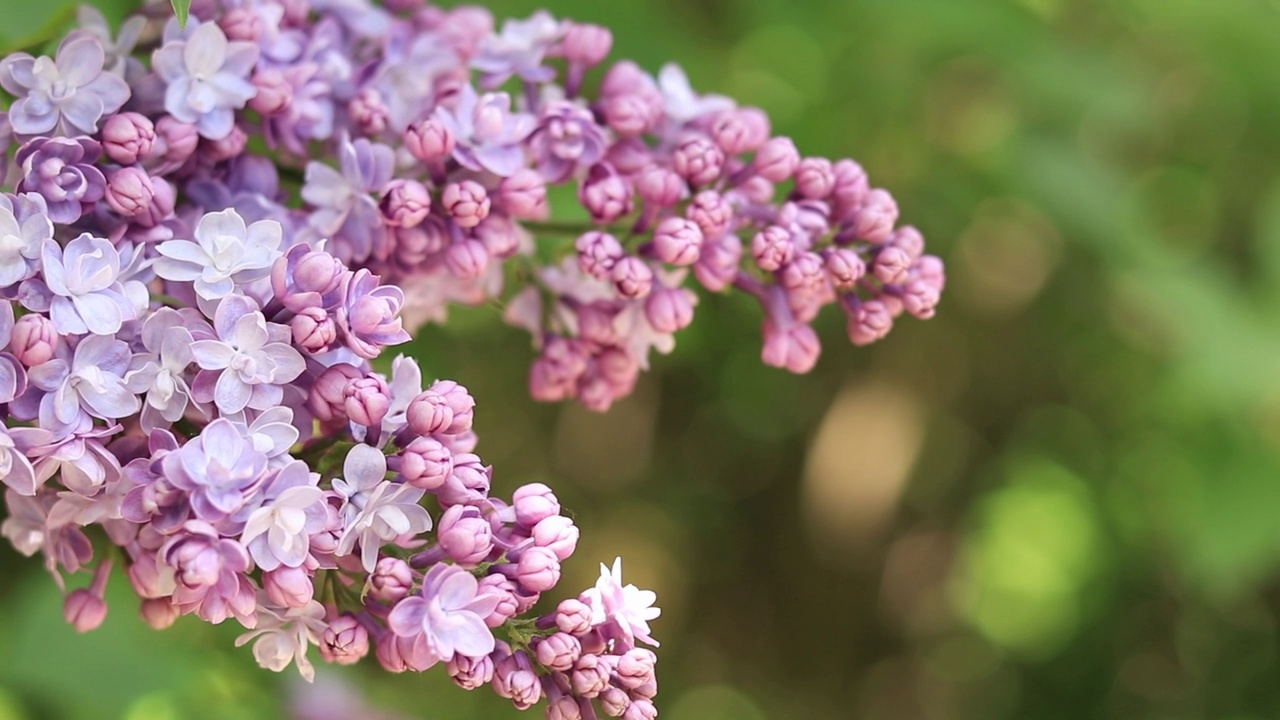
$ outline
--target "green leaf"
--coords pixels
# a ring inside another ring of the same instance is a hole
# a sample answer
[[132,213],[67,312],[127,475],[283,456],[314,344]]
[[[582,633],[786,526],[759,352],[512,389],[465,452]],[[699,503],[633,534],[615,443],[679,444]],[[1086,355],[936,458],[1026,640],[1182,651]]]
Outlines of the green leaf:
[[180,28],[185,28],[189,16],[191,0],[172,0],[172,5],[174,9]]

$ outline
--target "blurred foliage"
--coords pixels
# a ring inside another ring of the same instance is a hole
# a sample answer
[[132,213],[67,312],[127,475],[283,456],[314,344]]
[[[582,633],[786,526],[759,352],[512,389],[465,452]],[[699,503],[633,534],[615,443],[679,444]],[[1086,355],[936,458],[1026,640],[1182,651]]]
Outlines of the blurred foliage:
[[[758,310],[735,298],[708,297],[671,358],[660,358],[635,395],[604,417],[527,400],[522,334],[501,326],[492,307],[457,311],[448,326],[424,329],[413,346],[430,373],[466,382],[480,401],[481,449],[503,491],[532,480],[551,481],[584,530],[579,555],[566,569],[565,589],[586,585],[598,560],[626,555],[629,579],[660,591],[662,717],[675,720],[1045,718],[1255,719],[1280,717],[1280,582],[1280,130],[1280,4],[1271,0],[827,0],[667,0],[607,4],[565,0],[551,11],[615,28],[615,57],[631,57],[653,71],[668,60],[682,63],[696,86],[761,106],[808,153],[859,158],[948,262],[950,285],[936,320],[904,323],[879,347],[851,348],[835,316],[822,325],[826,351],[815,373],[797,378],[759,365]],[[81,638],[60,622],[56,590],[34,562],[0,553],[0,718],[278,718],[296,682],[256,670],[248,651],[230,648],[235,630],[184,622],[160,635],[145,629],[121,596],[103,630]],[[491,694],[454,691],[442,673],[393,678],[367,666],[339,674],[377,705],[414,718],[518,717]],[[2,2],[1,41],[30,45],[66,3]],[[490,2],[497,16],[528,15],[536,4]]]

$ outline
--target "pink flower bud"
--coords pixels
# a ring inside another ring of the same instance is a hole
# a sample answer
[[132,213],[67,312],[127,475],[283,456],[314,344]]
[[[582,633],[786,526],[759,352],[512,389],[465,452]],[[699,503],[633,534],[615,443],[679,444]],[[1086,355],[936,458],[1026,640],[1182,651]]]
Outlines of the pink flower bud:
[[409,443],[400,456],[401,460],[400,473],[407,484],[426,490],[433,490],[443,485],[453,471],[452,456],[450,450],[437,440],[430,437],[418,437]]
[[767,114],[762,109],[754,107],[743,107],[738,109],[739,114],[748,129],[747,150],[755,150],[762,146],[769,138],[771,134],[771,124]]
[[638,138],[626,138],[613,143],[607,150],[605,156],[605,161],[618,172],[629,177],[640,173],[654,164],[654,156],[648,145],[642,140]]
[[559,632],[540,639],[534,647],[535,655],[539,663],[551,670],[559,672],[571,671],[581,654],[581,645],[577,638],[566,633]]
[[367,629],[352,615],[344,613],[328,623],[320,639],[319,650],[323,658],[328,662],[341,665],[351,665],[363,658],[369,652],[369,637]]
[[439,545],[453,560],[464,566],[473,566],[485,560],[493,548],[493,538],[489,522],[481,514],[478,508],[465,505],[454,505],[446,510],[441,517],[436,531]]
[[620,656],[617,663],[616,672],[620,684],[627,689],[635,689],[654,680],[655,668],[657,657],[652,651],[640,648],[634,648]]
[[344,388],[344,412],[351,422],[368,427],[378,427],[389,410],[390,404],[389,391],[385,381],[374,373],[349,381]]
[[178,616],[178,610],[173,604],[170,598],[149,598],[142,600],[140,607],[140,616],[150,627],[156,630],[162,630],[171,626],[176,620]]
[[824,199],[834,190],[835,176],[831,162],[825,158],[817,157],[810,157],[800,161],[795,172],[795,189],[801,196],[811,199]]
[[225,136],[217,140],[204,139],[199,147],[208,159],[213,162],[223,162],[239,156],[243,153],[248,141],[248,133],[238,125],[233,125],[231,131]]
[[488,574],[480,579],[477,595],[486,594],[498,597],[499,601],[495,609],[485,620],[488,627],[499,627],[519,612],[519,603],[515,595],[517,587],[512,581],[500,574]]
[[945,266],[940,258],[930,255],[922,255],[915,265],[915,270],[919,278],[928,282],[933,285],[941,292],[944,288],[946,283]]
[[645,202],[660,208],[671,207],[678,203],[687,190],[684,180],[673,171],[667,168],[655,165],[648,168],[641,173],[636,182],[636,191]]
[[653,720],[658,716],[658,712],[651,700],[642,697],[640,698],[634,698],[622,716],[623,720]]
[[548,548],[562,561],[567,560],[573,553],[580,535],[579,530],[570,518],[560,515],[551,515],[538,522],[533,528],[531,534],[535,544],[540,547]]
[[549,703],[546,713],[547,720],[581,720],[582,716],[581,709],[576,698],[570,695],[564,695],[559,698]]
[[693,321],[693,304],[689,290],[659,286],[653,289],[645,301],[645,314],[650,324],[658,333],[674,333],[686,327]]
[[404,134],[404,142],[411,155],[422,162],[430,162],[443,159],[451,155],[455,147],[456,139],[451,130],[437,119],[429,118],[413,124],[408,127]]
[[54,357],[58,338],[51,321],[44,315],[33,313],[21,316],[13,326],[9,349],[21,364],[29,368],[34,367],[50,360]]
[[856,285],[857,281],[865,275],[866,269],[865,264],[855,251],[845,248],[827,248],[822,254],[825,268],[828,276],[837,288],[846,290],[853,289]]
[[929,319],[934,316],[936,307],[940,299],[940,292],[937,287],[930,283],[922,280],[912,280],[905,285],[901,298],[907,312],[920,319]]
[[631,703],[630,697],[626,691],[614,686],[610,686],[601,693],[597,700],[603,712],[610,717],[620,717],[624,714]]
[[739,110],[729,110],[718,114],[712,124],[710,132],[712,138],[721,149],[729,156],[739,155],[752,149],[749,144],[752,137],[748,119]]
[[122,165],[131,165],[150,154],[156,138],[156,130],[154,124],[143,115],[133,112],[124,112],[112,116],[104,123],[102,131],[102,149],[110,159]]
[[535,673],[531,670],[525,669],[520,669],[513,672],[504,680],[510,699],[517,709],[525,710],[531,707],[539,701],[542,695],[542,688]]
[[521,242],[521,236],[515,224],[509,217],[501,215],[490,215],[472,231],[474,237],[482,243],[489,257],[503,259],[511,257],[519,251]]
[[546,185],[539,173],[531,168],[520,168],[512,175],[502,179],[497,190],[497,200],[502,210],[513,218],[531,220],[545,219],[548,214]]
[[310,307],[303,310],[290,321],[290,325],[293,341],[300,348],[310,353],[317,354],[325,350],[337,339],[337,326],[325,311],[317,307]]
[[293,94],[292,85],[280,69],[268,68],[257,71],[251,81],[258,92],[248,102],[249,108],[265,117],[269,117],[283,113],[289,109],[292,104]]
[[596,356],[596,370],[600,375],[613,389],[616,396],[624,396],[629,394],[633,389],[639,373],[639,364],[633,356],[619,348],[608,348]]
[[584,654],[578,660],[570,676],[571,686],[576,695],[586,698],[594,698],[606,689],[609,685],[609,671],[606,665],[595,654]]
[[474,400],[464,388],[451,381],[438,381],[411,402],[407,411],[408,422],[411,429],[419,435],[446,434],[446,435],[463,433],[470,429],[473,418]]
[[758,174],[771,182],[777,183],[782,182],[789,178],[795,170],[800,161],[798,150],[790,138],[781,136],[769,139],[757,152],[753,162],[753,167]]
[[671,215],[660,222],[654,232],[653,247],[656,257],[661,261],[672,265],[683,266],[691,265],[697,262],[704,236],[698,225],[692,221]]
[[291,568],[284,565],[274,570],[263,573],[263,587],[270,599],[276,604],[291,608],[300,608],[305,606],[313,599],[314,591],[311,577],[305,569],[301,567]]
[[710,238],[718,237],[728,231],[733,218],[733,210],[729,203],[717,192],[708,190],[698,193],[686,209],[686,216],[698,225],[705,237]]
[[872,264],[872,271],[876,278],[886,284],[897,284],[906,280],[907,273],[911,265],[912,259],[906,251],[893,245],[885,245],[878,252]]
[[154,199],[155,189],[148,173],[140,168],[131,166],[120,169],[112,174],[105,190],[105,200],[112,210],[124,217],[132,217],[146,210]]
[[705,185],[717,179],[722,172],[725,160],[725,153],[708,138],[700,135],[693,135],[683,140],[675,149],[672,158],[673,167],[677,174],[685,178],[692,185]]
[[150,203],[145,207],[141,208],[132,218],[132,223],[140,227],[149,228],[154,227],[174,216],[176,198],[173,186],[167,181],[160,177],[150,177],[152,196]]
[[847,159],[836,161],[832,168],[834,180],[831,196],[835,203],[836,217],[844,217],[847,212],[861,205],[870,189],[867,176],[864,170],[857,162]]
[[860,239],[875,243],[883,242],[889,238],[898,219],[899,209],[894,199],[886,190],[874,189],[869,191],[861,205],[852,213],[849,221],[855,236]]
[[493,677],[495,668],[492,658],[486,655],[478,658],[474,658],[455,653],[454,657],[447,663],[447,671],[453,681],[460,687],[466,690],[475,690],[490,682]]
[[199,140],[199,136],[195,125],[182,122],[171,116],[167,115],[162,117],[155,125],[155,130],[157,141],[156,145],[162,153],[163,160],[167,163],[175,166],[180,165],[195,152]]
[[590,231],[576,238],[575,244],[579,268],[584,274],[601,279],[608,279],[615,263],[624,257],[625,251],[617,239],[611,234],[600,231]]
[[452,412],[453,419],[451,424],[441,432],[447,435],[457,435],[469,431],[473,426],[475,401],[465,387],[451,380],[440,380],[435,382],[428,388],[428,392],[434,393],[445,400]]
[[308,406],[316,417],[323,422],[345,419],[345,390],[348,382],[365,376],[362,372],[353,366],[345,363],[340,363],[326,369],[314,382],[309,394]]
[[905,226],[896,230],[886,242],[899,248],[907,254],[913,263],[924,255],[925,247],[925,241],[919,230],[912,226]]
[[704,287],[713,292],[722,292],[737,278],[742,256],[742,242],[736,234],[727,233],[704,242],[698,263],[694,267],[695,276]]
[[585,634],[591,630],[591,609],[588,605],[577,599],[569,598],[560,602],[555,613],[555,625],[561,631],[579,637]]
[[610,223],[631,212],[632,206],[630,185],[611,166],[602,163],[593,165],[579,187],[579,200],[590,213],[597,223]]
[[615,263],[609,276],[620,295],[626,298],[635,299],[646,297],[652,288],[654,276],[653,272],[647,264],[639,258],[634,256],[627,256],[620,259]]
[[811,291],[820,286],[824,279],[824,265],[821,257],[813,252],[805,251],[794,256],[791,262],[782,267],[779,277],[780,284],[785,288],[792,291]]
[[512,497],[512,505],[514,509],[517,523],[527,528],[532,528],[546,518],[559,515],[561,507],[553,491],[543,483],[532,483],[517,488]]
[[65,621],[74,627],[77,632],[84,633],[94,630],[101,626],[107,614],[107,606],[103,598],[88,589],[78,589],[69,594],[64,601],[63,614]]
[[546,548],[534,546],[527,549],[521,554],[515,570],[515,580],[522,586],[534,592],[544,592],[554,588],[560,579],[561,569],[560,562],[555,553]]
[[252,9],[241,7],[232,7],[226,11],[218,21],[218,25],[222,29],[228,40],[236,40],[252,42],[256,42],[261,34],[262,22],[260,14]]
[[401,640],[391,632],[386,632],[376,638],[375,656],[383,670],[394,673],[402,673],[409,669],[400,647]]
[[796,324],[782,330],[767,320],[764,324],[764,344],[762,352],[762,361],[765,365],[786,369],[797,374],[808,373],[816,363],[821,351],[820,341],[812,326]]
[[479,183],[469,180],[446,184],[442,194],[442,203],[445,210],[459,227],[466,228],[475,227],[489,214],[491,203],[486,191]]
[[386,131],[390,118],[390,112],[381,94],[377,89],[367,87],[360,90],[355,97],[348,104],[348,115],[364,135],[377,135]]
[[402,559],[391,557],[384,557],[379,559],[368,579],[369,595],[376,600],[389,604],[393,604],[408,595],[412,588],[413,582],[413,576],[410,566]]
[[893,323],[893,315],[882,300],[869,300],[861,303],[849,315],[847,325],[847,332],[851,342],[858,346],[864,346],[883,338],[891,330]]
[[424,220],[429,213],[431,205],[431,197],[427,188],[417,180],[396,178],[392,180],[384,189],[379,206],[383,217],[387,224],[394,227],[405,227],[416,226]]
[[570,23],[560,46],[560,53],[568,62],[588,67],[593,67],[603,61],[612,48],[613,38],[611,33],[607,28],[591,24]]

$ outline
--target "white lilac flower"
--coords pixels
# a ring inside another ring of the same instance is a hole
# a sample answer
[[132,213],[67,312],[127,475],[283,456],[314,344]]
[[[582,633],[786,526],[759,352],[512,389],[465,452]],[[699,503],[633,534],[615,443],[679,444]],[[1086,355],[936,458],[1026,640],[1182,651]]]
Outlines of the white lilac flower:
[[247,78],[258,59],[259,49],[255,44],[242,41],[230,41],[216,23],[206,22],[194,27],[187,38],[170,40],[154,52],[152,58],[153,68],[167,84],[164,101],[165,110],[176,119],[196,126],[200,135],[211,140],[220,140],[230,134],[234,126],[235,111],[242,108],[258,91]]
[[43,196],[37,193],[23,193],[16,195],[0,195],[0,288],[6,288],[35,275],[38,270],[44,241],[53,238],[53,226],[47,214],[47,206]]
[[43,283],[36,277],[24,284],[20,296],[27,309],[49,312],[56,331],[70,335],[90,334],[112,336],[118,333],[124,321],[135,319],[137,307],[129,297],[140,292],[145,295],[145,287],[127,288],[120,282],[121,256],[111,242],[85,233],[68,243],[64,249],[54,240],[46,240],[42,248],[42,264]]
[[408,641],[407,659],[415,669],[422,670],[438,662],[452,660],[456,654],[472,657],[482,657],[494,651],[495,639],[485,620],[499,604],[502,596],[488,587],[481,587],[472,574],[458,566],[440,563],[432,566],[423,579],[420,594],[407,597],[395,605],[388,617],[388,627],[398,637]]
[[40,427],[53,432],[74,427],[87,415],[104,419],[126,418],[139,411],[141,404],[137,396],[130,392],[124,380],[132,354],[126,343],[111,336],[95,335],[84,338],[76,347],[71,362],[56,358],[31,369],[29,376],[31,383],[47,393],[40,402],[39,417]]
[[323,492],[317,485],[318,475],[311,473],[304,462],[294,461],[282,469],[267,488],[262,506],[253,511],[246,521],[241,540],[260,569],[270,571],[282,566],[298,567],[307,559],[310,549],[310,537],[324,529],[326,518]]
[[7,430],[0,430],[0,480],[13,491],[23,496],[33,496],[37,488],[35,472],[31,462],[24,452],[17,448],[13,439]]
[[148,353],[135,355],[131,369],[125,377],[126,384],[131,392],[146,395],[141,417],[141,426],[147,431],[175,422],[182,417],[191,401],[191,390],[186,379],[186,370],[194,361],[192,346],[195,338],[185,325],[191,321],[173,308],[162,308],[147,319],[142,328],[142,344]]
[[142,70],[141,63],[131,56],[134,49],[146,24],[146,18],[139,15],[130,16],[121,24],[118,34],[114,34],[109,23],[98,9],[90,5],[85,4],[79,6],[77,13],[77,22],[81,33],[90,35],[100,42],[104,50],[104,70],[109,73],[124,78],[128,71]]
[[391,381],[389,385],[389,393],[390,401],[387,413],[383,418],[382,427],[383,433],[389,436],[397,432],[407,425],[407,409],[412,400],[422,392],[422,374],[416,360],[398,354],[392,365]]
[[508,19],[504,22],[500,33],[491,33],[482,40],[478,53],[471,61],[471,66],[483,73],[485,86],[491,88],[498,87],[515,74],[527,82],[546,82],[554,78],[556,73],[553,68],[543,66],[543,62],[550,48],[563,37],[566,25],[545,11],[538,11],[525,20]]
[[68,135],[91,135],[96,132],[100,118],[119,109],[130,96],[130,89],[122,78],[104,71],[105,55],[101,43],[88,33],[71,33],[61,44],[54,59],[47,57],[35,58],[26,53],[13,53],[0,62],[0,85],[17,99],[10,107],[8,116],[15,132],[24,135],[37,135],[50,133],[60,126]]
[[48,495],[26,496],[8,488],[5,492],[5,502],[9,515],[0,525],[0,534],[7,538],[18,552],[29,557],[40,551],[44,546],[47,535],[46,522],[50,503]]
[[377,562],[380,547],[402,535],[422,533],[431,528],[431,519],[426,510],[418,504],[426,491],[404,484],[396,484],[385,480],[387,469],[386,458],[380,450],[361,443],[350,450],[344,463],[344,477],[333,480],[332,487],[344,501],[341,511],[344,529],[336,554],[341,557],[350,554],[356,542],[360,542],[362,563],[367,572],[372,572]]
[[294,411],[286,406],[276,406],[267,409],[256,416],[248,425],[237,423],[237,427],[256,450],[263,453],[276,465],[290,460],[288,452],[298,440],[301,434],[294,422]]
[[255,629],[238,637],[235,642],[237,648],[254,640],[253,654],[260,666],[279,673],[292,662],[296,665],[302,677],[308,681],[314,680],[314,667],[305,654],[309,646],[317,642],[325,627],[325,609],[320,603],[314,600],[300,608],[283,608],[270,605],[270,600],[263,594],[259,597],[256,611],[257,619]]
[[264,409],[279,405],[283,398],[282,385],[296,379],[306,367],[300,353],[290,345],[290,330],[285,326],[267,322],[252,299],[233,294],[220,303],[214,318],[214,327],[218,339],[197,340],[192,346],[195,361],[202,369],[211,372],[206,377],[217,377],[211,394],[213,401],[224,415],[239,413],[247,407]]
[[660,644],[651,637],[648,622],[660,616],[661,610],[653,605],[657,600],[655,592],[640,589],[634,585],[622,585],[622,561],[620,557],[615,559],[613,566],[600,565],[601,574],[594,588],[588,589],[583,593],[591,609],[591,625],[596,628],[612,621],[627,637],[641,640],[655,646]]
[[162,256],[154,261],[153,268],[159,277],[176,282],[192,282],[196,293],[202,301],[216,302],[249,283],[268,277],[275,260],[284,255],[280,250],[282,227],[276,220],[261,220],[248,225],[234,209],[205,214],[196,226],[193,240],[176,239],[161,243],[156,249]]
[[686,74],[680,66],[669,62],[661,68],[658,77],[658,85],[663,97],[665,113],[670,121],[678,126],[707,115],[734,109],[737,103],[725,96],[710,94],[700,96],[692,88]]

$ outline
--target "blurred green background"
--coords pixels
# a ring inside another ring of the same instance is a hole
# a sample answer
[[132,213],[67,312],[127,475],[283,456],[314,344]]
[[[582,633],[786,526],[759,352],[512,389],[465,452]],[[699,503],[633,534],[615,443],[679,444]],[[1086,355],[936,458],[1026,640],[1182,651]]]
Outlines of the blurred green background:
[[[586,587],[601,561],[622,553],[630,581],[659,590],[661,716],[672,720],[1105,718],[1249,720],[1280,717],[1280,184],[1280,4],[1272,0],[661,0],[608,4],[579,0],[549,3],[554,14],[612,26],[616,53],[654,70],[669,59],[685,66],[695,86],[763,107],[805,153],[858,158],[948,263],[949,284],[936,320],[903,322],[883,344],[862,350],[847,345],[837,312],[823,318],[824,356],[814,373],[800,378],[760,366],[758,309],[735,298],[706,298],[673,356],[658,359],[634,396],[601,418],[574,407],[540,406],[527,399],[525,337],[487,308],[456,312],[449,327],[424,329],[413,346],[432,375],[459,379],[477,395],[481,454],[496,467],[496,490],[536,480],[551,482],[584,530],[562,588]],[[231,648],[235,630],[186,621],[159,635],[141,625],[119,579],[111,615],[102,630],[81,638],[61,622],[57,590],[35,563],[3,549],[0,568],[0,718],[283,718],[299,683],[257,669],[248,650]],[[332,710],[348,699],[408,718],[514,718],[520,715],[491,693],[456,691],[442,672],[392,677],[367,664],[328,673],[309,697]],[[0,37],[12,45],[34,36],[60,2],[1,1]],[[490,2],[497,16],[528,15],[536,4]]]

